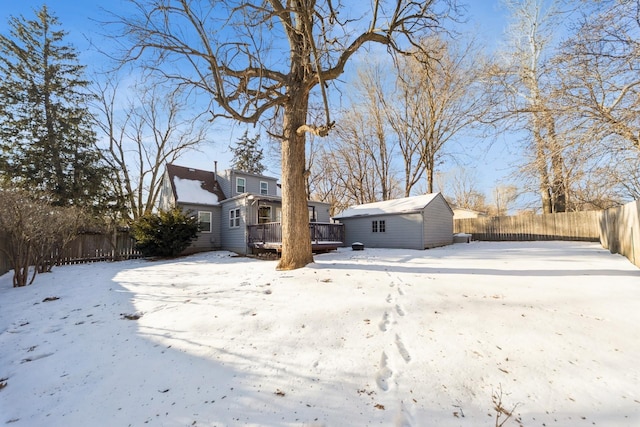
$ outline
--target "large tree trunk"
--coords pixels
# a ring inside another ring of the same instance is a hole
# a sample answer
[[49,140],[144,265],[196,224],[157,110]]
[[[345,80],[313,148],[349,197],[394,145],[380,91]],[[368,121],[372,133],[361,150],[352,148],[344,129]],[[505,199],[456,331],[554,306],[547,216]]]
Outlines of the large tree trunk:
[[545,142],[541,132],[541,127],[538,116],[535,112],[532,117],[533,123],[533,127],[532,131],[536,150],[536,158],[535,163],[538,170],[539,188],[542,205],[542,214],[548,214],[553,213],[550,186],[550,182],[545,151]]
[[548,132],[549,141],[551,145],[550,152],[551,161],[552,181],[551,191],[552,197],[552,209],[553,213],[566,212],[567,205],[566,196],[566,189],[564,175],[564,161],[561,146],[555,131],[555,123],[551,114],[548,110],[545,114],[546,125]]
[[301,126],[305,125],[307,116],[308,94],[300,84],[300,88],[290,87],[290,101],[285,105],[283,126],[284,132],[284,139],[282,143],[281,165],[282,173],[282,254],[277,270],[289,270],[303,267],[313,261],[309,224],[309,218],[305,187],[306,182],[305,173],[306,158],[305,153],[305,132],[296,132]]

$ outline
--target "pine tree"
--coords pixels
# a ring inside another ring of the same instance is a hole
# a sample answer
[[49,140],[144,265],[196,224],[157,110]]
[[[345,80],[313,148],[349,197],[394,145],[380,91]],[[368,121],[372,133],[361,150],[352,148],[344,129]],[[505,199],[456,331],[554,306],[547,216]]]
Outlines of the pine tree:
[[0,182],[14,186],[44,191],[52,196],[52,204],[62,206],[74,205],[96,207],[104,198],[103,180],[108,171],[100,162],[100,156],[95,144],[96,136],[91,126],[92,120],[87,105],[89,98],[87,90],[88,82],[83,79],[84,66],[80,65],[75,48],[63,42],[67,32],[57,29],[61,24],[44,5],[36,14],[36,20],[27,20],[22,16],[9,18],[10,36],[0,35]]
[[232,164],[232,168],[246,172],[257,174],[262,174],[266,168],[262,163],[263,157],[263,151],[259,146],[259,135],[256,134],[252,139],[248,135],[248,131],[245,131],[242,137],[236,142],[235,146],[230,147],[234,156]]

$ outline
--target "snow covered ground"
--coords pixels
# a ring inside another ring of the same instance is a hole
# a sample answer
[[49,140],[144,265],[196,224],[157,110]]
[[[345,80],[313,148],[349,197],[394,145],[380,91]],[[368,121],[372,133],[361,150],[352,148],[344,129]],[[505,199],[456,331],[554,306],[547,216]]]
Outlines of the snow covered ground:
[[315,257],[316,262],[301,270],[277,272],[275,262],[236,257],[226,252],[206,253],[169,261],[142,260],[61,267],[38,277],[34,286],[11,289],[11,273],[0,277],[0,385],[0,424],[15,426],[407,426],[496,426],[497,406],[504,409],[499,423],[516,407],[504,426],[640,426],[640,270],[623,257],[610,254],[595,244],[566,242],[474,243],[423,251],[366,249],[358,252],[347,249]]

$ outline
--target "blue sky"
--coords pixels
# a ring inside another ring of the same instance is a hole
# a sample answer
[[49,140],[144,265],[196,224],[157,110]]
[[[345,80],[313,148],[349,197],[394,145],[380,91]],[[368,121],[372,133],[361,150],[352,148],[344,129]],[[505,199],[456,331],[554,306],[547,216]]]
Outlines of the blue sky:
[[[124,13],[131,7],[126,0],[84,0],[80,1],[58,0],[51,0],[46,3],[52,13],[58,17],[64,29],[69,33],[67,40],[76,47],[82,63],[88,66],[88,71],[103,59],[92,44],[104,47],[110,41],[102,36],[105,30],[99,22],[108,19],[108,14],[104,9]],[[489,146],[487,142],[482,140],[467,141],[464,149],[473,159],[473,164],[469,167],[474,170],[478,188],[486,194],[488,203],[491,201],[490,191],[511,172],[504,163],[514,156],[504,138]],[[500,0],[468,0],[468,22],[462,27],[466,31],[476,31],[479,39],[488,47],[495,47],[499,42],[506,24],[504,11],[500,6]],[[220,169],[227,167],[230,160],[228,146],[239,138],[245,130],[244,125],[232,125],[224,122],[214,128],[212,138],[216,142],[200,153],[187,155],[181,160],[184,165],[211,170],[214,159],[218,160]],[[7,21],[8,17],[22,15],[29,19],[33,18],[33,11],[40,8],[44,2],[33,0],[0,0],[0,33],[8,34]]]

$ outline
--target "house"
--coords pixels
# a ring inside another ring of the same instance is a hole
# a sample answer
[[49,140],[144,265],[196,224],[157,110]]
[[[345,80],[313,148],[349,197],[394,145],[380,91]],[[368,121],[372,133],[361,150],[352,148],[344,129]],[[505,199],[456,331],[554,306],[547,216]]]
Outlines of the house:
[[177,206],[186,211],[191,211],[198,217],[200,228],[197,238],[192,244],[188,251],[193,252],[222,248],[221,231],[221,217],[220,213],[221,203],[226,198],[216,178],[215,173],[171,164],[167,164],[164,174],[159,197],[159,210],[168,210]]
[[[281,232],[282,200],[279,194],[277,178],[230,169],[218,173],[216,165],[213,172],[169,164],[167,164],[161,188],[159,209],[165,210],[177,207],[193,212],[198,217],[201,228],[197,238],[188,250],[190,252],[221,249],[243,254],[257,253],[263,251],[280,251],[282,244]],[[314,251],[331,250],[343,245],[343,226],[338,224],[330,224],[329,204],[315,201],[308,201],[309,223]]]
[[366,247],[424,249],[453,244],[453,212],[441,193],[428,194],[354,206],[336,215],[333,219],[345,225],[345,243],[350,244],[357,242],[362,243]]

